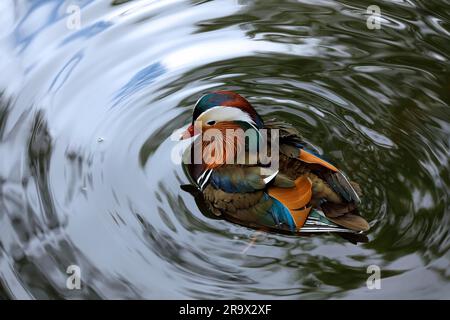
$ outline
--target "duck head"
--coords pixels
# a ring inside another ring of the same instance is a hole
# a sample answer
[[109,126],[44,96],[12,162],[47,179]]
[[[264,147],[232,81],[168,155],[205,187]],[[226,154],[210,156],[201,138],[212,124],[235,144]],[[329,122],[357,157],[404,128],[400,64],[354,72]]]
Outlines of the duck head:
[[[241,156],[246,152],[247,156],[255,153],[259,142],[259,129],[263,128],[263,121],[248,101],[236,93],[229,91],[216,91],[202,96],[195,105],[191,124],[182,135],[180,139],[187,139],[194,136],[198,136],[202,135],[202,139],[195,140],[202,145],[202,158],[207,168],[212,169],[222,165],[232,163],[239,155]],[[250,139],[247,143],[244,135],[235,135],[239,130],[248,136],[252,135],[255,139]]]
[[199,134],[209,129],[217,129],[223,131],[227,129],[243,128],[244,130],[250,126],[260,130],[263,126],[263,121],[256,111],[247,100],[238,94],[231,91],[216,91],[204,95],[198,100],[194,108],[191,124],[182,135],[181,139],[186,139],[191,137],[195,134]]

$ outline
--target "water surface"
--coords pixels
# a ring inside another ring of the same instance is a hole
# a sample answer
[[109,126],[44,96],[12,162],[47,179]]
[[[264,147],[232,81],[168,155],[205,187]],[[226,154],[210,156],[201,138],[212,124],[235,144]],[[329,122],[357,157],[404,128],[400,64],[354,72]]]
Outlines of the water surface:
[[[446,1],[287,1],[180,1],[2,0],[0,7],[0,269],[0,298],[277,298],[294,299],[319,298],[450,298],[449,173],[450,125],[450,4]],[[365,189],[362,212],[372,224],[368,243],[355,245],[335,235],[303,238],[272,234],[257,234],[251,229],[203,216],[192,196],[179,187],[189,182],[181,167],[171,162],[172,132],[189,121],[193,105],[202,93],[218,89],[234,90],[247,98],[263,116],[281,118],[294,124],[304,136]],[[82,290],[66,289],[67,266],[76,265],[81,268]],[[366,8],[374,3],[381,7],[381,29],[368,30]],[[369,290],[366,285],[368,265],[381,267],[381,290]],[[68,7],[72,4],[81,7],[81,28],[68,28]]]

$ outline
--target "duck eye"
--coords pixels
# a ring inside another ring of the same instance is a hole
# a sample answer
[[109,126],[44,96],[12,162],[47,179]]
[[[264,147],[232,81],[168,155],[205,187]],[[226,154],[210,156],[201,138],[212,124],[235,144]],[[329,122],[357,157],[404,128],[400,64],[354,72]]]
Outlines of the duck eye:
[[206,122],[206,124],[211,126],[215,124],[217,122],[213,120],[210,120]]

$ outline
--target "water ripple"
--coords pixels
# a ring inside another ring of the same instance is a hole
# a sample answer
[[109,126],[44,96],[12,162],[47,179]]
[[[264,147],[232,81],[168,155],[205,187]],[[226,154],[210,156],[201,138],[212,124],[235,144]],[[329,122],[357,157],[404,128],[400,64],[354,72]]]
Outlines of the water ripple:
[[[450,135],[448,42],[450,17],[444,3],[437,1],[410,1],[382,2],[381,30],[368,30],[366,24],[368,2],[356,5],[348,1],[217,1],[80,1],[82,26],[78,31],[66,28],[67,2],[57,0],[43,1],[4,2],[0,11],[6,26],[0,32],[0,71],[9,76],[0,80],[0,297],[31,298],[363,298],[449,298],[449,177]],[[200,200],[179,186],[190,183],[180,166],[171,162],[171,152],[177,143],[170,135],[189,121],[192,107],[201,94],[221,87],[242,93],[263,116],[281,118],[295,125],[310,142],[364,187],[362,211],[370,221],[369,243],[357,245],[334,235],[304,238],[262,233],[211,217]],[[366,289],[366,267],[372,264],[382,267],[382,291]],[[67,266],[74,264],[82,269],[83,290],[66,290]]]

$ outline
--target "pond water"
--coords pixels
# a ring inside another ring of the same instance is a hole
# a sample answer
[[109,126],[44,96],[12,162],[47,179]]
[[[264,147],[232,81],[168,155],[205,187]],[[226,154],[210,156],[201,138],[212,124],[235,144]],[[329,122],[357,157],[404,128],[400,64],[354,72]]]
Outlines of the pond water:
[[[233,298],[320,299],[450,298],[449,173],[450,127],[450,4],[446,1],[329,1],[295,0],[183,1],[2,0],[0,6],[0,269],[0,298]],[[173,131],[189,123],[193,106],[202,93],[219,89],[234,90],[248,99],[263,116],[280,118],[294,124],[306,138],[364,188],[362,213],[372,224],[367,243],[355,245],[335,235],[304,237],[262,233],[202,214],[194,198],[179,187],[189,182],[180,165],[171,162],[171,152],[177,143],[170,138]],[[381,268],[381,289],[369,290],[366,284],[370,264]],[[70,265],[78,266],[81,273],[81,289],[69,290],[66,285]],[[377,4],[382,15],[369,17],[366,7]]]

